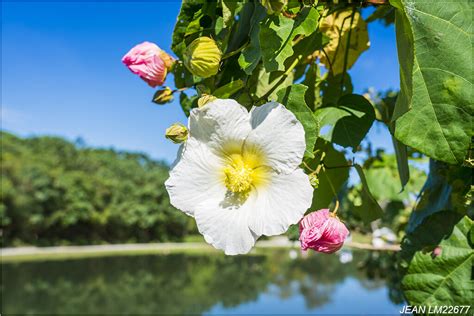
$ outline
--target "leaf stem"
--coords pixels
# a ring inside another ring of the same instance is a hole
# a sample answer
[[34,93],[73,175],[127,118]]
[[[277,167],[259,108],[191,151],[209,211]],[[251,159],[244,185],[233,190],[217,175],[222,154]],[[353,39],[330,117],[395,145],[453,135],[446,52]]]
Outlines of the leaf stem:
[[222,57],[222,60],[229,58],[239,53],[244,49],[250,44],[250,41],[247,41],[247,42],[236,50],[230,52],[226,54]]

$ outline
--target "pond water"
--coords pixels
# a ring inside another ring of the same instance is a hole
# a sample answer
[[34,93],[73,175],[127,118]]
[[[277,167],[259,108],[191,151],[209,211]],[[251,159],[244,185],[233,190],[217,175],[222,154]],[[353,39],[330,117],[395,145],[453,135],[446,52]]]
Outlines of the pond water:
[[[295,250],[270,250],[249,256],[227,257],[217,253],[121,256],[54,261],[7,263],[2,264],[2,282],[1,289],[3,314],[175,314],[188,313],[208,315],[215,314],[348,314],[387,314],[398,315],[402,305],[402,300],[390,267],[391,260],[376,253],[358,252],[351,253],[346,251],[339,255],[314,254],[303,256]],[[380,275],[385,275],[387,280],[381,279]]]

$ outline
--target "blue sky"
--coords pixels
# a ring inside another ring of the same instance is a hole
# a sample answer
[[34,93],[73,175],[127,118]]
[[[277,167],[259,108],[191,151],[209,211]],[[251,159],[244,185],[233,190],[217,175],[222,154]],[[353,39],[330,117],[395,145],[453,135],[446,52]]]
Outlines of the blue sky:
[[[179,1],[164,2],[117,3],[83,2],[72,3],[62,2],[22,2],[2,2],[2,129],[24,136],[35,135],[57,135],[73,140],[80,136],[89,145],[145,152],[153,157],[171,162],[176,154],[177,146],[167,141],[163,135],[166,128],[174,122],[185,122],[185,117],[177,101],[161,107],[150,102],[154,91],[125,68],[121,61],[122,56],[134,45],[146,40],[154,42],[170,53],[171,35],[180,5]],[[363,54],[350,72],[356,92],[362,93],[367,87],[374,87],[379,90],[398,89],[399,80],[394,28],[377,22],[369,25],[370,49]],[[391,151],[391,142],[385,129],[375,126],[369,133],[369,138],[379,147],[383,147]]]

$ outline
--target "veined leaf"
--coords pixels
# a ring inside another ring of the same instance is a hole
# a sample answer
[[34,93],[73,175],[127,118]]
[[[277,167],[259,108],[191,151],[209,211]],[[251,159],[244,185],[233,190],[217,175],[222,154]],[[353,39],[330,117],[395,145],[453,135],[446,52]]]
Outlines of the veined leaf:
[[305,103],[305,94],[307,87],[300,84],[296,84],[280,90],[277,93],[278,101],[286,106],[288,110],[290,110],[302,124],[305,132],[306,149],[305,156],[310,157],[314,157],[313,150],[317,135],[317,124],[312,112]]
[[472,66],[472,4],[469,0],[449,1],[403,0],[391,0],[391,4],[397,8],[396,17],[397,42],[400,67],[401,90],[397,102],[393,119],[396,119],[395,132],[396,138],[405,144],[416,149],[432,158],[452,164],[462,164],[466,156],[472,134],[472,118],[474,113],[472,83],[474,74]]
[[352,147],[355,152],[360,143],[365,136],[372,125],[375,118],[375,113],[373,107],[367,99],[360,95],[350,94],[340,98],[336,106],[321,107],[316,110],[315,115],[320,126],[320,137],[345,147]]
[[[402,278],[402,287],[405,295],[410,305],[423,306],[455,306],[472,304],[472,282],[471,278],[472,262],[474,255],[470,238],[473,230],[472,225],[472,220],[465,216],[461,219],[459,214],[451,211],[446,211],[429,216],[413,233],[406,236],[402,245],[402,256],[409,261],[406,275]],[[438,253],[431,252],[436,246]]]

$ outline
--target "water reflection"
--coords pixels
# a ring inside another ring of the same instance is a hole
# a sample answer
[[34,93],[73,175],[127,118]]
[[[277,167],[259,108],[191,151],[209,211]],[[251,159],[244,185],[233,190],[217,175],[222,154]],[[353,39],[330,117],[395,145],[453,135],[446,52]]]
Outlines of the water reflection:
[[219,254],[205,255],[155,255],[124,257],[110,257],[75,260],[9,264],[2,264],[2,311],[6,314],[66,313],[95,314],[141,314],[162,313],[169,314],[192,313],[252,313],[313,312],[319,310],[329,312],[338,310],[346,303],[338,301],[338,295],[351,295],[355,297],[367,297],[365,302],[354,301],[354,306],[344,306],[349,313],[370,306],[372,298],[377,300],[382,312],[397,312],[400,301],[391,302],[385,282],[380,279],[370,280],[364,271],[358,268],[358,263],[367,264],[367,253],[353,253],[354,259],[351,263],[341,264],[337,255],[311,255],[306,258],[290,256],[288,250],[272,250],[265,254],[249,256],[227,257]]

